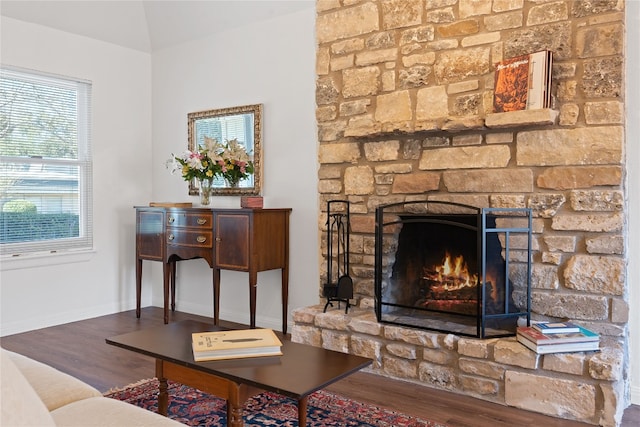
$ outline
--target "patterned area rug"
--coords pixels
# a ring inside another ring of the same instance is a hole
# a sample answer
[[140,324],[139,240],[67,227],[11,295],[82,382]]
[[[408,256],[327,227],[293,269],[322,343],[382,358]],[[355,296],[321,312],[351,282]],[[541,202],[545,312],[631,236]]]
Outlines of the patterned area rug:
[[[355,401],[326,391],[318,391],[309,396],[308,404],[307,425],[315,427],[346,426],[379,427],[446,427],[440,424],[420,419]],[[191,426],[226,426],[226,404],[224,400],[184,385],[169,381],[169,402],[168,417]],[[244,406],[243,416],[246,427],[298,426],[297,417],[297,404],[295,400],[270,392],[265,392],[247,400]],[[157,379],[150,379],[105,393],[105,396],[128,402],[157,413],[159,386]]]

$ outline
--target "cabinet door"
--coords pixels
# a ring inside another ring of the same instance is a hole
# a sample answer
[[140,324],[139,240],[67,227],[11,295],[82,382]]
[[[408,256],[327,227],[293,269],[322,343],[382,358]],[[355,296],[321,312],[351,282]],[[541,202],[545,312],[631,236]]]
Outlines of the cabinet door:
[[165,244],[164,239],[164,231],[165,215],[164,210],[139,210],[137,212],[136,249],[138,259],[156,260],[162,261],[163,257]]
[[249,268],[249,260],[251,219],[249,214],[235,213],[216,213],[215,218],[215,237],[216,243],[215,254],[217,267],[223,269],[229,269],[247,271]]

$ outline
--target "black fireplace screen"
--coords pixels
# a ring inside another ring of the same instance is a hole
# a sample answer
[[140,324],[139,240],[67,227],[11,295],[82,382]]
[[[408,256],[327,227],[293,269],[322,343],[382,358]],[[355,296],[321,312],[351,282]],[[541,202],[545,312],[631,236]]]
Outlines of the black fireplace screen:
[[476,208],[451,202],[431,202],[408,202],[381,206],[376,209],[375,286],[377,319],[381,322],[482,338],[514,335],[518,317],[530,318],[531,244],[531,209]]

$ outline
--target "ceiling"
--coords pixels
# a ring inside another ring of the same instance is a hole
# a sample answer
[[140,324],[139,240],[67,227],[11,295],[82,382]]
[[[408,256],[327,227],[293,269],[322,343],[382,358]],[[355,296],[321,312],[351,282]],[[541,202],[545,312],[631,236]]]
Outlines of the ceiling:
[[315,7],[315,0],[216,0],[182,1],[166,0],[144,1],[133,0],[119,1],[62,1],[0,0],[0,15],[45,26],[146,52],[152,52],[244,25]]

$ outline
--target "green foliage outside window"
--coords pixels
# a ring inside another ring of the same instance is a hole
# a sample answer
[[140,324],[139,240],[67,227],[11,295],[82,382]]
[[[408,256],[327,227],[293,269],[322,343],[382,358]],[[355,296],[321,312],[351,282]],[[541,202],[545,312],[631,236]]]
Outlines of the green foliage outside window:
[[33,214],[37,213],[37,207],[33,203],[26,200],[13,200],[4,204],[2,208],[3,213],[4,212],[25,213],[29,213]]
[[0,243],[7,243],[24,242],[38,240],[49,240],[69,238],[78,236],[79,230],[79,219],[78,215],[70,214],[44,214],[20,212],[1,212],[0,215]]

